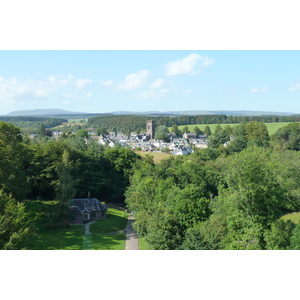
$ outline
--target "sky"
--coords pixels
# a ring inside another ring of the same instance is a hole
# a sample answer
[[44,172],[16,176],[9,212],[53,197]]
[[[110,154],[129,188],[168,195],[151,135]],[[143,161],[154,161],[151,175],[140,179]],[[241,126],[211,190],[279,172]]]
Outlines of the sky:
[[103,113],[119,111],[172,111],[195,110],[245,110],[300,113],[300,51],[294,50],[105,50],[0,50],[0,115],[4,115],[12,111],[51,108],[90,113]]

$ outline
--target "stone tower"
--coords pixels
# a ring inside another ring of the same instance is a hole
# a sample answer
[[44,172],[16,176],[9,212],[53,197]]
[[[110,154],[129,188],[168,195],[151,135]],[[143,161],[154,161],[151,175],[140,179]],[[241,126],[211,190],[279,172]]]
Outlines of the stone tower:
[[147,121],[146,130],[146,134],[150,134],[152,140],[153,138],[154,140],[155,132],[155,122],[153,120],[149,120]]

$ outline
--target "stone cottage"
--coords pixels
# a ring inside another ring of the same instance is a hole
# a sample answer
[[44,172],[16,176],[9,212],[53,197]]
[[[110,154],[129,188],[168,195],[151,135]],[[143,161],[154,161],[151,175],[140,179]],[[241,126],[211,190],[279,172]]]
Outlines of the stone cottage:
[[107,207],[101,203],[98,199],[94,198],[81,198],[79,199],[72,199],[71,202],[70,206],[71,214],[71,224],[83,224],[88,222],[101,220],[106,219],[106,215]]

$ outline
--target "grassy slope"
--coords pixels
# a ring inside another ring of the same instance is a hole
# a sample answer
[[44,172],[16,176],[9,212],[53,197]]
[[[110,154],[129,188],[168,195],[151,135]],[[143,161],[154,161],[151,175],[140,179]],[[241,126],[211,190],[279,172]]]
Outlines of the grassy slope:
[[[265,123],[265,124],[267,127],[270,135],[274,134],[278,129],[285,126],[289,124],[288,122],[283,122],[279,123]],[[195,126],[199,127],[200,130],[204,130],[204,128],[208,125],[213,133],[215,129],[217,125],[218,124],[195,124],[193,125],[187,125],[178,126],[179,129],[182,130],[184,126],[187,126],[189,129],[189,131],[193,132]],[[232,127],[239,125],[240,124],[221,124],[219,125],[223,128],[228,125],[229,125]],[[171,129],[170,127],[169,130]]]
[[283,219],[285,221],[290,220],[296,224],[298,224],[300,221],[300,212],[295,212],[293,213],[287,214],[281,217],[281,219]]
[[[124,229],[127,223],[127,215],[125,212],[110,208],[109,207],[107,214],[107,219],[102,221],[96,222],[94,228],[90,226],[91,235],[84,235],[83,225],[75,225],[68,228],[53,229],[49,230],[44,228],[45,218],[40,217],[36,220],[37,234],[28,244],[27,249],[38,250],[86,250],[90,249],[97,250],[125,250],[126,236],[122,233],[111,235],[105,233]],[[28,201],[27,205],[28,213],[31,218],[35,216],[40,212],[42,207],[46,205],[54,205],[54,202],[50,203],[37,201]]]

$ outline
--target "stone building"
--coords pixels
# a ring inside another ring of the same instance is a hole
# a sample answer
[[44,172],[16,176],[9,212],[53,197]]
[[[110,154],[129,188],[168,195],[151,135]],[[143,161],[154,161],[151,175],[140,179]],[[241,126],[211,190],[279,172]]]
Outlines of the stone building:
[[70,207],[71,213],[71,224],[83,224],[88,222],[102,220],[102,219],[106,219],[106,215],[107,207],[101,203],[98,199],[94,198],[82,198],[78,199],[73,199],[72,198]]
[[151,120],[149,120],[147,121],[146,130],[146,134],[149,134],[151,137],[151,139],[154,139],[155,133],[155,121]]

